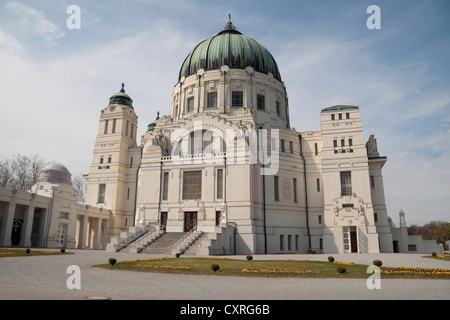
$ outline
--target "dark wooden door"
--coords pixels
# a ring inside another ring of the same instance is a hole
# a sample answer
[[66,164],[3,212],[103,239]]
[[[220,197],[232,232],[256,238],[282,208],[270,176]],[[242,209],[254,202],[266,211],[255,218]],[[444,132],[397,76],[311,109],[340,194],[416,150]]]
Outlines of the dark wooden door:
[[358,252],[357,245],[357,235],[356,231],[351,231],[350,234],[351,250],[352,253],[356,253]]
[[167,214],[169,213],[165,212],[161,212],[161,222],[162,230],[165,231],[166,231],[167,221]]
[[185,224],[184,231],[187,232],[191,231],[193,229],[197,226],[197,212],[185,212]]

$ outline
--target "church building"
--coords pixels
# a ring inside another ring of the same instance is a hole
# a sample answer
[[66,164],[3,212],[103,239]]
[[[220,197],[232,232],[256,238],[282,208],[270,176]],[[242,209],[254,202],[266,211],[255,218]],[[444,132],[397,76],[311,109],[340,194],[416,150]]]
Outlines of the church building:
[[146,133],[137,141],[138,108],[123,87],[110,98],[108,106],[102,110],[88,180],[87,203],[106,208],[111,211],[108,239],[110,250],[114,251],[128,247],[138,252],[150,249],[157,239],[172,237],[172,252],[199,254],[249,254],[309,252],[338,253],[366,253],[393,252],[393,240],[389,224],[384,194],[382,169],[387,159],[379,153],[374,135],[365,142],[359,106],[337,105],[321,109],[321,131],[298,131],[291,127],[288,94],[275,59],[263,45],[241,33],[230,21],[219,33],[199,43],[187,56],[181,66],[173,92],[170,112],[150,123]]

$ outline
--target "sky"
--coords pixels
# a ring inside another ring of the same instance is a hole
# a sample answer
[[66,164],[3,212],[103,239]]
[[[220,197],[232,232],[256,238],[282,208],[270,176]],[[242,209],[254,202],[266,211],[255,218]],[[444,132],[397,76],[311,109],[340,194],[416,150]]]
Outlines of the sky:
[[[373,133],[377,139],[379,152],[388,159],[383,169],[384,185],[388,214],[398,227],[398,211],[405,211],[407,223],[422,225],[432,221],[450,221],[450,67],[450,0],[369,0],[342,1],[326,0],[229,0],[225,1],[183,0],[120,0],[72,1],[54,0],[0,0],[0,159],[12,158],[14,154],[31,155],[37,154],[46,160],[62,163],[75,175],[89,171],[101,110],[107,106],[110,96],[119,91],[123,81],[139,119],[138,137],[142,136],[158,111],[163,115],[170,113],[172,92],[184,59],[197,44],[221,31],[228,21],[228,13],[238,30],[265,46],[275,58],[287,89],[292,127],[300,132],[320,130],[320,112],[324,108],[340,104],[360,106],[365,140]],[[67,10],[72,4],[80,7],[80,29],[68,28],[67,20],[73,21]],[[372,21],[372,11],[366,12],[371,4],[380,8],[380,29],[368,29],[367,20]]]

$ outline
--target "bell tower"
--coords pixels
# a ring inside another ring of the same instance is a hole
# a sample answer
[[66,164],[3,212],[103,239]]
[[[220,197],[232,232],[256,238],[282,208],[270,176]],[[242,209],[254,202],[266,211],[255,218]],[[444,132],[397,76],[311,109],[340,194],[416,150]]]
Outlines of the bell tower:
[[133,171],[133,151],[138,150],[136,140],[138,119],[133,108],[133,100],[125,92],[123,82],[121,90],[110,98],[108,106],[101,111],[98,132],[93,153],[93,158],[88,177],[88,188],[86,202],[110,209],[112,214],[109,232],[109,236],[115,236],[123,229],[133,225],[134,207],[134,195],[136,176],[136,170]]

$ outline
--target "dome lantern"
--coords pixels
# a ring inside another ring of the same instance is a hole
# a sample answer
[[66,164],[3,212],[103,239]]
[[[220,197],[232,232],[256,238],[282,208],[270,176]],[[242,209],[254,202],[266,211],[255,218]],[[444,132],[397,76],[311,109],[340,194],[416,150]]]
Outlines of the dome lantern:
[[133,101],[129,95],[125,93],[124,84],[125,83],[121,83],[122,87],[120,91],[120,92],[117,93],[110,97],[109,104],[118,104],[125,105],[130,107],[134,107],[132,105]]

